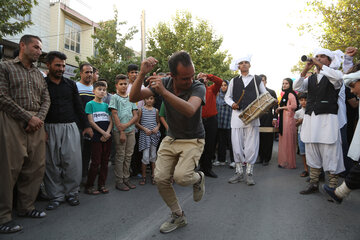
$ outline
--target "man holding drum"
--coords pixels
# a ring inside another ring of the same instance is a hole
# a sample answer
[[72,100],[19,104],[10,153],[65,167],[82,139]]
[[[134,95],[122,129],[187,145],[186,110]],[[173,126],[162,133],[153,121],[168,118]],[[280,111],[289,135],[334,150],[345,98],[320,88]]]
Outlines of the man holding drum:
[[225,97],[225,102],[232,107],[231,129],[231,137],[234,155],[234,159],[236,163],[236,171],[234,176],[229,179],[228,183],[237,183],[245,180],[245,175],[241,164],[246,163],[246,182],[249,186],[255,184],[253,177],[253,167],[258,156],[259,146],[259,130],[260,122],[258,117],[246,125],[239,117],[239,114],[257,98],[259,94],[267,92],[260,76],[257,76],[249,74],[251,56],[249,55],[236,60],[231,64],[230,69],[234,71],[240,70],[241,74],[230,81],[229,87]]

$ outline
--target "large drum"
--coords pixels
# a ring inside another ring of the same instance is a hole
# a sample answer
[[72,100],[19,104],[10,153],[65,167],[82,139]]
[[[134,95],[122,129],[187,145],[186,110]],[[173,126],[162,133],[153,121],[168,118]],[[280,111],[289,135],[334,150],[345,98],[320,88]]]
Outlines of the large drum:
[[276,105],[277,105],[277,99],[273,98],[269,92],[267,92],[262,94],[250,104],[239,114],[239,118],[245,123],[245,125],[249,124],[250,122],[259,117],[266,112],[272,107]]

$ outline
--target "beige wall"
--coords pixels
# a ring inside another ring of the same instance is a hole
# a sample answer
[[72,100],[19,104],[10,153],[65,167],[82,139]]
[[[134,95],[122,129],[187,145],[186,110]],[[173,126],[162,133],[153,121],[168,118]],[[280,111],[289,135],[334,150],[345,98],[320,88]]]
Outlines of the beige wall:
[[[75,56],[79,57],[81,61],[87,61],[87,57],[91,57],[93,54],[93,43],[94,41],[91,36],[94,34],[94,27],[79,20],[62,10],[58,2],[50,7],[51,13],[51,21],[50,23],[51,35],[59,35],[56,40],[57,41],[52,41],[50,48],[54,50],[60,51],[66,54],[68,58],[66,63],[75,66],[79,66],[75,60]],[[75,52],[64,48],[65,45],[64,40],[65,18],[79,25],[80,25],[82,31],[80,37],[80,53]]]

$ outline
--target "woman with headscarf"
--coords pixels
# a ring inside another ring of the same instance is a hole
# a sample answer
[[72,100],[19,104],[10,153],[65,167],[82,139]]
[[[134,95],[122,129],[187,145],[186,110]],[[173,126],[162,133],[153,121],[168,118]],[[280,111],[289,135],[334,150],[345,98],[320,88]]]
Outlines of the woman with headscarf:
[[226,151],[228,147],[230,150],[230,161],[231,159],[230,167],[234,168],[235,166],[232,148],[231,137],[231,127],[230,123],[232,114],[232,110],[231,106],[227,105],[224,99],[230,81],[224,80],[219,91],[219,93],[216,98],[216,107],[218,112],[217,116],[218,122],[218,132],[217,136],[218,148],[217,160],[213,164],[214,166],[225,165],[226,155]]
[[296,93],[292,90],[292,80],[289,78],[284,78],[282,85],[282,91],[284,91],[284,95],[282,97],[279,105],[280,107],[276,110],[279,114],[279,132],[278,165],[281,168],[296,168],[296,160],[295,156],[296,148],[296,128],[294,116],[295,112],[299,105]]

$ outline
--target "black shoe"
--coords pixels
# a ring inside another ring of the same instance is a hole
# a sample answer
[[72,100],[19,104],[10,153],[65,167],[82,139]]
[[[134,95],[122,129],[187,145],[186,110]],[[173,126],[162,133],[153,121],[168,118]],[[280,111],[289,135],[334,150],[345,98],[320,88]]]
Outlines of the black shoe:
[[310,183],[305,190],[301,191],[300,194],[306,195],[314,193],[319,192],[319,189],[318,184],[312,183]]
[[257,162],[254,163],[256,164],[263,164],[265,162],[261,161],[257,161]]
[[218,177],[217,174],[216,174],[211,170],[207,171],[203,171],[205,175],[206,176],[214,178],[217,178]]
[[268,166],[269,164],[269,162],[267,161],[265,161],[261,164],[264,166]]

